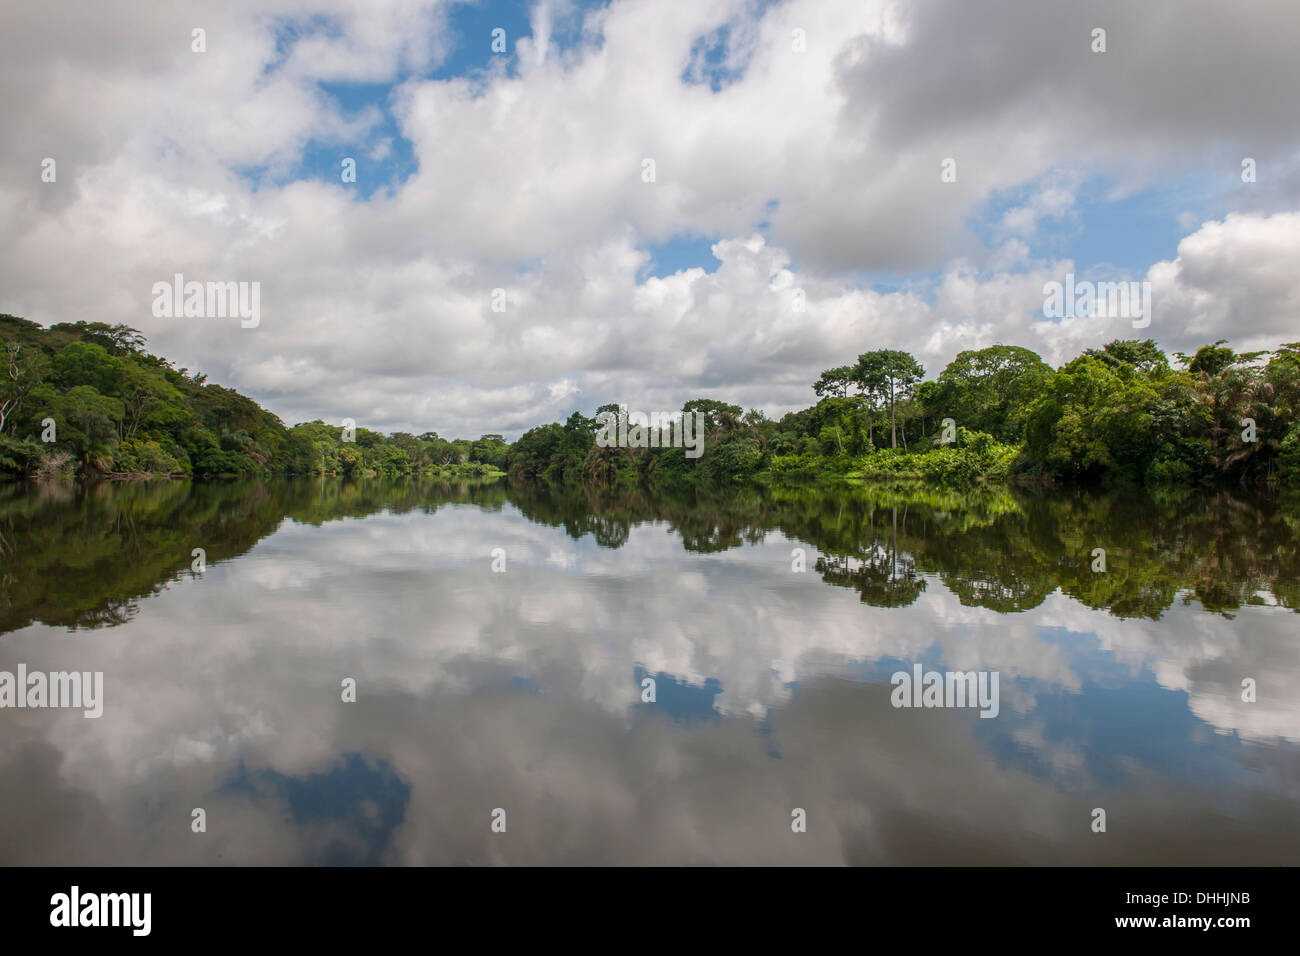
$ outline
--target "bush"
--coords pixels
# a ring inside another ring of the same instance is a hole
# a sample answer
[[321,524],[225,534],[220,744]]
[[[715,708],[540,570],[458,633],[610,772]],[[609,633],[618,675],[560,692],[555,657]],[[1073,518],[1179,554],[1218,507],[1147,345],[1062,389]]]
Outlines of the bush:
[[44,450],[40,444],[29,438],[17,439],[0,433],[0,472],[18,476],[25,476],[34,470],[41,462]]
[[189,472],[188,462],[183,463],[161,446],[158,442],[138,439],[133,439],[121,443],[113,455],[113,469],[120,472],[144,472],[156,474],[167,474]]
[[959,428],[956,442],[927,451],[907,453],[892,449],[877,449],[862,462],[865,475],[919,479],[946,485],[967,485],[982,481],[1002,481],[1008,477],[1011,464],[1017,454],[1016,448],[998,443],[990,434]]
[[1161,456],[1154,459],[1148,467],[1144,477],[1145,483],[1149,485],[1180,484],[1188,484],[1192,479],[1192,469],[1186,462],[1179,459],[1167,456]]
[[258,466],[250,459],[243,455],[234,452],[217,449],[208,449],[201,454],[196,463],[194,469],[196,473],[217,475],[228,474],[241,475],[254,474],[259,471]]
[[1300,424],[1295,424],[1290,430],[1281,444],[1278,461],[1279,467],[1279,476],[1282,483],[1290,487],[1300,489]]
[[770,467],[770,472],[773,478],[780,480],[791,480],[796,481],[814,478],[821,472],[823,463],[820,457],[806,453],[798,455],[791,454],[774,456],[771,460]]

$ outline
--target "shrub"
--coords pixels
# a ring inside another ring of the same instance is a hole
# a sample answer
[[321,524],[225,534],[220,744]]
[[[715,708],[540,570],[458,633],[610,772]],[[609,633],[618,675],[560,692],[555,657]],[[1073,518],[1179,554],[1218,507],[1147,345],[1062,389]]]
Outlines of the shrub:
[[114,470],[125,472],[144,472],[156,474],[169,474],[188,471],[188,463],[183,463],[161,446],[158,442],[138,439],[133,439],[121,443],[115,451],[113,463]]
[[26,476],[41,463],[44,451],[41,445],[29,438],[18,439],[0,433],[0,471],[17,476]]
[[990,434],[959,428],[956,442],[919,453],[906,453],[892,449],[878,449],[864,459],[863,470],[865,475],[919,479],[949,485],[966,485],[988,480],[1001,481],[1008,477],[1011,464],[1017,454],[1016,448],[998,443]]
[[1279,465],[1279,476],[1282,483],[1290,487],[1300,489],[1300,422],[1291,428],[1281,444],[1278,461]]
[[1144,477],[1145,482],[1149,485],[1178,484],[1188,484],[1192,478],[1192,469],[1186,462],[1180,459],[1168,456],[1159,456],[1153,460],[1148,467]]

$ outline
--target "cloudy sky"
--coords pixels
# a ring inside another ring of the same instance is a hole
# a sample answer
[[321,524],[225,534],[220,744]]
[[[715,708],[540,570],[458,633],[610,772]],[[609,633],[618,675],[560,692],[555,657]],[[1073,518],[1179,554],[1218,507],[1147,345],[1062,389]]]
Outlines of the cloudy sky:
[[[520,430],[613,400],[650,411],[706,395],[777,413],[811,403],[816,373],[878,346],[910,349],[934,375],[960,350],[1001,342],[1028,346],[1055,364],[1112,338],[1151,335],[1171,351],[1226,337],[1241,348],[1300,340],[1300,5],[1291,0],[1092,0],[1085,2],[930,0],[638,0],[463,3],[413,0],[224,0],[220,3],[56,1],[0,8],[0,217],[0,310],[44,323],[83,320],[127,323],[147,334],[151,350],[254,397],[290,423],[314,418],[461,437]],[[1136,334],[1129,319],[1043,317],[1043,284],[1076,277],[1151,281],[1153,322]],[[236,318],[154,318],[152,286],[180,272],[188,279],[261,283],[261,325],[244,329]],[[1105,29],[1105,52],[1093,52],[1095,29]],[[493,311],[493,289],[504,289],[505,311]],[[357,181],[340,175],[350,157]]]

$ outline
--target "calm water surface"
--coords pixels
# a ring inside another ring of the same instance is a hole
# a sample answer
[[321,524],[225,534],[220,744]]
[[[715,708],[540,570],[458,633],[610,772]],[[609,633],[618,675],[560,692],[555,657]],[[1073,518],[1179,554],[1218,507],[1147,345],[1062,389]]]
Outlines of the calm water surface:
[[[95,721],[70,710],[0,709],[0,864],[978,863],[1300,864],[1300,506],[1235,494],[946,493],[865,489],[681,499],[516,487],[329,481],[0,488],[0,671],[103,671],[104,715]],[[919,663],[927,669],[998,672],[1001,710],[893,708],[890,675]],[[191,832],[193,808],[205,809],[207,832]],[[1092,832],[1093,808],[1106,810],[1106,833]],[[192,573],[193,548],[206,550],[206,571]],[[807,832],[791,832],[794,809],[806,811]],[[1093,572],[1093,548],[1105,548],[1107,571]],[[342,701],[343,679],[356,680],[356,702]],[[492,832],[495,809],[505,810],[506,833]],[[653,678],[656,701],[642,702],[644,679]],[[1241,699],[1249,677],[1258,699]]]

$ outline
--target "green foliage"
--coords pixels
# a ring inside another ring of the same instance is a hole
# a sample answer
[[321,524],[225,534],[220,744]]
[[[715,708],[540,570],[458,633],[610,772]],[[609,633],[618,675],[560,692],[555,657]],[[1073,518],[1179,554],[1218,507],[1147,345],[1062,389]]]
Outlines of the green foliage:
[[117,469],[126,472],[164,474],[186,474],[191,470],[188,461],[183,462],[157,442],[143,439],[129,439],[118,446],[114,456]]
[[1097,478],[1103,475],[1140,479],[1159,450],[1150,411],[1157,397],[1151,382],[1128,366],[1116,367],[1086,354],[1067,364],[1052,377],[1045,393],[1029,412],[1026,433],[1028,454],[1059,474],[1080,478]]
[[1114,340],[1100,349],[1087,349],[1084,354],[1098,359],[1115,367],[1127,365],[1136,368],[1146,374],[1152,374],[1168,368],[1168,360],[1155,341],[1151,339],[1144,340]]
[[1011,464],[1017,453],[1016,447],[999,443],[991,435],[958,427],[956,441],[951,444],[909,454],[901,454],[892,449],[879,449],[868,456],[862,465],[863,474],[869,477],[918,479],[947,486],[962,487],[985,481],[1002,481],[1007,478]]
[[1291,488],[1300,490],[1300,423],[1296,423],[1290,430],[1281,444],[1279,458],[1279,472],[1282,482]]
[[1144,476],[1145,482],[1149,485],[1185,485],[1193,478],[1192,467],[1185,461],[1173,456],[1161,455],[1153,459],[1148,466]]
[[1206,345],[1199,348],[1188,364],[1188,369],[1193,373],[1211,376],[1216,375],[1235,362],[1235,354],[1232,349],[1225,346],[1226,340],[1221,339],[1210,345]]
[[28,438],[19,439],[0,433],[0,471],[11,473],[26,474],[33,470],[40,459],[43,450],[41,444]]
[[[863,352],[854,364],[826,369],[812,386],[820,400],[775,422],[760,411],[708,397],[687,401],[682,412],[704,417],[704,455],[688,458],[682,448],[598,448],[595,421],[575,410],[567,420],[531,428],[512,444],[498,434],[449,441],[435,432],[382,434],[362,427],[346,442],[342,427],[317,420],[289,428],[252,400],[146,352],[142,335],[127,326],[80,322],[44,327],[20,318],[0,314],[0,473],[15,476],[64,473],[217,476],[305,475],[474,477],[507,473],[521,481],[623,488],[703,489],[869,478],[918,480],[961,487],[1016,478],[1142,483],[1166,489],[1216,480],[1300,487],[1296,422],[1300,417],[1300,343],[1285,344],[1270,353],[1237,353],[1221,340],[1178,358],[1175,369],[1153,340],[1115,340],[1054,370],[1028,349],[999,345],[961,352],[932,382],[911,354],[890,348]],[[958,437],[951,445],[940,440],[946,418],[956,422]]]
[[812,386],[818,397],[832,396],[843,398],[847,397],[849,387],[856,383],[855,367],[851,366],[841,366],[824,371],[816,383]]
[[897,447],[897,430],[896,409],[897,401],[909,397],[913,386],[924,377],[924,369],[908,352],[890,349],[878,349],[860,355],[855,370],[855,378],[864,394],[887,404],[890,414],[891,430],[891,447]]
[[580,483],[588,454],[593,449],[598,423],[574,411],[564,425],[556,423],[531,429],[523,434],[509,450],[507,460],[509,474],[516,478],[561,483]]
[[[0,472],[11,475],[64,474],[74,468],[82,474],[238,476],[335,473],[390,476],[414,474],[470,476],[500,474],[510,448],[500,435],[487,435],[476,441],[446,441],[430,431],[419,437],[402,434],[388,436],[358,428],[355,443],[342,442],[342,429],[318,421],[287,429],[279,419],[248,398],[146,352],[141,334],[125,326],[82,322],[58,324],[48,329],[18,317],[0,315]],[[48,419],[53,421],[54,442],[45,441]]]
[[1193,357],[1178,355],[1187,370],[1174,370],[1149,339],[1144,342],[1113,342],[1102,350],[1091,350],[1057,371],[1027,413],[1023,453],[1016,465],[1018,472],[1105,481],[1144,480],[1155,485],[1223,479],[1258,482],[1287,478],[1284,469],[1279,473],[1281,448],[1300,407],[1300,352],[1291,344],[1270,353],[1236,353],[1221,342],[1200,348]]
[[[1142,483],[1167,489],[1217,479],[1296,484],[1295,439],[1288,436],[1300,411],[1300,343],[1283,346],[1271,353],[1238,354],[1218,343],[1198,351],[1199,359],[1179,356],[1187,369],[1175,369],[1153,340],[1115,340],[1054,370],[1028,349],[1003,345],[962,352],[931,382],[918,382],[922,367],[907,353],[887,349],[864,353],[851,371],[860,394],[850,395],[844,367],[825,370],[812,388],[822,397],[814,406],[786,414],[778,422],[715,399],[695,399],[683,407],[706,415],[705,454],[688,460],[680,449],[589,449],[580,472],[581,481],[603,487],[711,488],[867,479],[921,481],[955,487],[1019,479],[1066,479],[1079,482]],[[557,424],[529,431],[510,451],[511,472],[520,478],[575,480],[571,453],[565,467],[551,466],[564,429]],[[956,421],[956,442],[941,442],[945,418]],[[1253,420],[1258,441],[1243,438],[1245,419]]]
[[961,352],[940,374],[934,389],[926,393],[926,403],[943,417],[951,417],[961,426],[988,433],[1003,442],[1018,442],[1023,434],[1026,414],[1030,404],[1043,390],[1054,372],[1035,352],[1012,346],[992,346],[984,349]]

